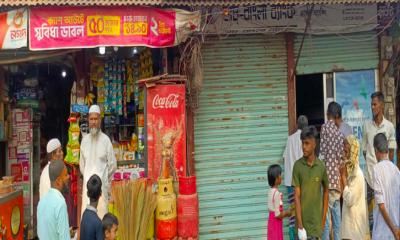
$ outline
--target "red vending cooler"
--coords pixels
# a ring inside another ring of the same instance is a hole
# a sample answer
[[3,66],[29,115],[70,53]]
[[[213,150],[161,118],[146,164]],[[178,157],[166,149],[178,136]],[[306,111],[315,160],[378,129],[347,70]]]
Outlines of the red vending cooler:
[[186,176],[186,113],[185,84],[176,84],[174,85],[158,85],[147,88],[146,95],[147,137],[147,141],[148,147],[147,151],[148,169],[148,176],[150,179],[157,180],[162,169],[163,158],[169,160],[167,166],[171,176],[178,180],[178,177]]

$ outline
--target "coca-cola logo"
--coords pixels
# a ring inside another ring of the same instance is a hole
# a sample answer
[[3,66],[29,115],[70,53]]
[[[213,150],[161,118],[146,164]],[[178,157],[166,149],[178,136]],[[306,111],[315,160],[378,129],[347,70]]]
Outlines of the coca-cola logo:
[[158,93],[153,99],[152,105],[153,109],[160,109],[158,108],[165,109],[174,108],[178,108],[179,104],[179,95],[177,94],[169,94],[168,96],[164,97],[160,97]]

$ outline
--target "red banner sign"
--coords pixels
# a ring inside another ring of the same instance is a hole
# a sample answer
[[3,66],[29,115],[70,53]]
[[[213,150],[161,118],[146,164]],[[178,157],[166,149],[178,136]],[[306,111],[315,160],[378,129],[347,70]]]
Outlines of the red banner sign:
[[158,179],[161,172],[163,161],[167,163],[166,167],[175,169],[170,169],[171,176],[186,176],[186,121],[185,85],[159,85],[147,89],[147,116],[148,152],[148,177],[154,180]]
[[[98,7],[94,8],[88,7],[39,7],[30,10],[29,21],[29,35],[30,49],[35,50],[73,48],[79,48],[103,46],[137,46],[162,47],[172,46],[176,44],[176,23],[181,24],[180,19],[177,23],[176,16],[178,13],[174,10],[168,10],[145,7]],[[193,31],[198,26],[192,25]]]

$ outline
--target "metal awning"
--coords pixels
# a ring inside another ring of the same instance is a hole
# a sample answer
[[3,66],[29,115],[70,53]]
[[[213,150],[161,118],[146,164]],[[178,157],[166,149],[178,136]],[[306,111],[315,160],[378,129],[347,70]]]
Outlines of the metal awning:
[[30,51],[26,48],[21,48],[23,49],[5,50],[0,50],[0,65],[16,64],[19,63],[35,61],[39,61],[58,58],[63,57],[69,54],[79,51],[75,49],[63,50],[44,51],[40,51],[36,52]]
[[290,0],[292,1],[284,0],[67,0],[69,1],[61,0],[0,0],[0,6],[37,6],[42,5],[65,6],[119,6],[136,5],[159,6],[169,5],[172,6],[190,6],[194,7],[199,6],[228,6],[251,5],[276,4],[286,5],[297,4],[327,4],[370,3],[397,2],[397,0]]

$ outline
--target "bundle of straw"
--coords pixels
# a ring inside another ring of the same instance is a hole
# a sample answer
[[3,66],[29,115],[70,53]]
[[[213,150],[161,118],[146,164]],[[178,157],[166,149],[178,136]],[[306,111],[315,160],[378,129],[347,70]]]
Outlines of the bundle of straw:
[[137,179],[139,180],[123,181],[119,182],[114,185],[112,191],[114,199],[114,203],[116,210],[118,213],[119,222],[118,235],[120,240],[145,240],[151,217],[155,210],[157,199],[156,194],[152,192],[152,186],[146,183],[146,180],[142,179]]

